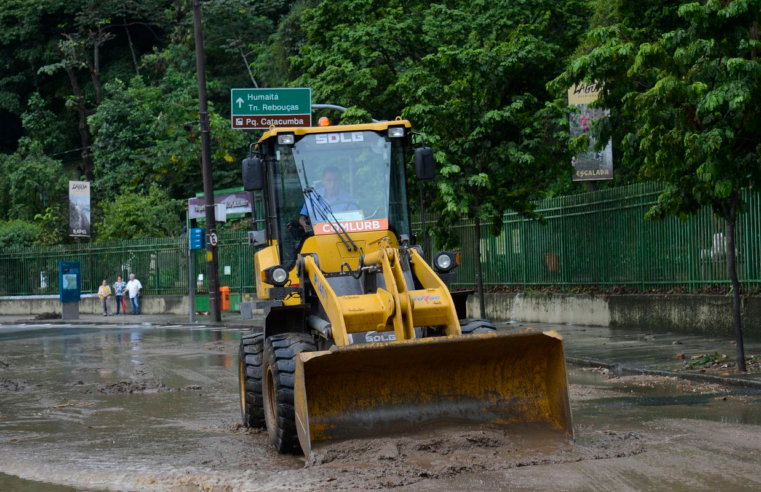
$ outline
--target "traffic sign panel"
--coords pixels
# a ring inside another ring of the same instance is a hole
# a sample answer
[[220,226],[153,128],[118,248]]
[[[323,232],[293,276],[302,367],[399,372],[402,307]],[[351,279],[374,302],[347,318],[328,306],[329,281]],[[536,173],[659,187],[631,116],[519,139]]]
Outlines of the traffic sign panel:
[[189,239],[189,245],[191,250],[198,250],[206,248],[205,239],[205,228],[192,228],[190,232]]
[[311,88],[267,88],[263,89],[231,89],[231,125],[233,129],[266,129],[273,125],[277,127],[306,127],[311,126]]

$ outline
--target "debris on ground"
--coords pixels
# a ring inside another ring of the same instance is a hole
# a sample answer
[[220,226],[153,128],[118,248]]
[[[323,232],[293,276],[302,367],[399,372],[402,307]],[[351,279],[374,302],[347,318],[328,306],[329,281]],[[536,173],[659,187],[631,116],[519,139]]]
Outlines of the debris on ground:
[[226,430],[231,433],[235,434],[246,435],[251,435],[260,434],[266,432],[266,429],[256,428],[246,428],[243,424],[239,423],[235,423],[227,428]]
[[61,404],[51,407],[51,410],[55,410],[72,407],[81,408],[90,407],[94,406],[94,403],[82,402],[68,402],[70,403]]
[[660,385],[672,385],[678,390],[691,393],[708,394],[725,393],[730,391],[729,388],[720,384],[704,382],[692,381],[675,376],[636,375],[630,376],[623,376],[617,379],[615,383],[621,383],[626,385],[653,388]]
[[[565,463],[630,456],[644,452],[645,447],[637,432],[580,431],[575,442],[563,439],[557,434],[530,433],[530,436],[515,435],[503,430],[487,428],[482,430],[439,430],[435,435],[408,437],[390,437],[365,440],[352,440],[329,444],[314,450],[306,463],[306,468],[328,472],[351,470],[353,477],[342,477],[344,486],[353,487],[345,480],[354,480],[366,487],[368,477],[382,479],[376,484],[379,489],[409,485],[425,479],[450,478],[464,473],[502,471],[520,467]],[[383,466],[368,466],[369,462]]]
[[14,392],[30,390],[32,388],[27,381],[23,380],[15,380],[0,378],[0,392],[4,392],[6,391],[10,392]]
[[188,391],[192,391],[201,390],[203,386],[199,385],[186,385],[184,388],[184,390]]
[[[716,352],[713,354],[699,354],[690,357],[690,361],[684,362],[683,370],[697,370],[702,373],[709,373],[716,374],[720,376],[728,376],[739,373],[736,362],[726,355]],[[757,356],[746,357],[746,372],[749,374],[761,373],[761,359]]]
[[0,364],[1,364],[6,367],[7,367],[11,366],[6,362],[2,360],[0,360]]
[[35,320],[54,320],[61,319],[61,315],[53,312],[49,312],[47,313],[43,313],[38,315],[33,318]]
[[[98,384],[94,392],[111,395],[118,394],[150,393],[167,392],[180,391],[180,389],[175,387],[168,387],[159,381],[153,380],[147,381],[121,381],[109,384]],[[92,390],[88,390],[84,393],[92,393]]]
[[572,402],[572,403],[582,401],[594,400],[598,399],[619,397],[620,393],[602,388],[593,386],[571,383],[569,386],[569,396]]

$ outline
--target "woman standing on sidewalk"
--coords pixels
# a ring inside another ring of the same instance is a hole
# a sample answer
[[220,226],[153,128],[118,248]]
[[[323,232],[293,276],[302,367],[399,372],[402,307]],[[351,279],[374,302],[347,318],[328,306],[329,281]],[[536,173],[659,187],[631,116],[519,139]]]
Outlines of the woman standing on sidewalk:
[[126,314],[126,308],[124,298],[124,291],[127,284],[123,281],[121,276],[117,276],[117,280],[114,284],[114,292],[116,303],[116,315],[120,315],[120,308],[122,313]]
[[108,316],[109,312],[109,298],[112,293],[110,288],[108,285],[106,280],[104,279],[101,286],[99,288],[98,294],[102,304],[103,312],[103,316]]

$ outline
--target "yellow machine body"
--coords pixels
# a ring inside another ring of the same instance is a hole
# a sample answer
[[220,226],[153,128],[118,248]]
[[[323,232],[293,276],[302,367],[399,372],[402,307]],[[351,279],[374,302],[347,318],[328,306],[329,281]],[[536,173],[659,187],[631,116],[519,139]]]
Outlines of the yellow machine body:
[[513,424],[537,424],[557,430],[571,439],[572,423],[561,338],[554,332],[545,333],[529,330],[518,332],[433,338],[341,347],[336,346],[327,351],[300,354],[296,370],[295,395],[296,422],[300,445],[308,457],[313,445],[326,441],[363,438],[413,431],[422,424],[433,422]]
[[[540,424],[572,437],[572,424],[562,340],[556,332],[526,331],[463,336],[452,297],[445,283],[414,248],[401,246],[392,231],[348,232],[359,251],[350,250],[336,234],[314,236],[304,239],[299,258],[301,273],[295,265],[289,273],[289,286],[299,286],[302,281],[311,285],[331,330],[334,345],[329,350],[299,353],[296,366],[294,402],[298,435],[302,450],[308,456],[315,444],[326,441],[369,437],[408,431],[428,422],[461,421],[502,424]],[[354,269],[373,266],[383,275],[384,285],[371,293],[338,296],[326,274],[340,272],[344,262]],[[271,243],[256,254],[257,296],[266,301],[273,286],[264,282],[263,271],[280,263],[277,244]],[[332,131],[385,131],[391,123],[411,127],[407,121],[330,128],[286,129],[297,134]],[[351,344],[351,334],[370,331],[393,334],[395,342]],[[416,339],[416,327],[437,327],[443,336]],[[281,301],[284,308],[302,303],[300,296],[291,296]],[[276,136],[281,130],[272,129],[261,140]],[[408,265],[415,279],[414,286],[409,281]]]

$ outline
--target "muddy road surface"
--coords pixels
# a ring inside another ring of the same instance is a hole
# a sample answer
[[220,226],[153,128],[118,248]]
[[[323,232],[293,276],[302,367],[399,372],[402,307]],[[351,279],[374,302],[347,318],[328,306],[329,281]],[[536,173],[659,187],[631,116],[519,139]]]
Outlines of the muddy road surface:
[[38,326],[1,326],[0,331],[0,358],[10,366],[0,366],[0,491],[139,490],[177,490],[181,491],[386,489],[417,490],[712,490],[759,490],[761,486],[761,394],[671,378],[615,377],[590,369],[570,368],[576,442],[567,442],[552,433],[530,428],[428,426],[411,435],[338,443],[316,449],[311,457],[279,456],[270,447],[265,433],[241,428],[237,389],[237,345],[241,332],[194,328]]

